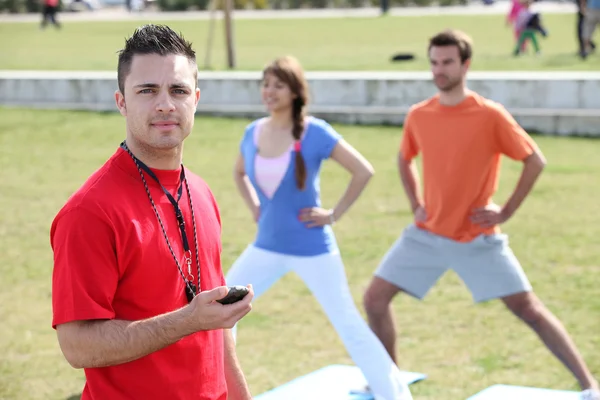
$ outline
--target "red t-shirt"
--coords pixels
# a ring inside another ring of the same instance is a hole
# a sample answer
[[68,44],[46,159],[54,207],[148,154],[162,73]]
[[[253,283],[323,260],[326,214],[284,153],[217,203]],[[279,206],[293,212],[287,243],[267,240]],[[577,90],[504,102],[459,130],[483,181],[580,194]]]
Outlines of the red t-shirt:
[[[76,320],[109,319],[140,320],[175,310],[187,305],[183,280],[168,247],[136,167],[128,153],[120,149],[74,193],[52,222],[50,234],[54,257],[52,288],[53,326]],[[224,372],[223,330],[213,330],[195,333],[165,348],[134,361],[110,367],[85,369],[86,381],[82,399],[112,399],[227,400],[227,391]],[[190,186],[196,222],[201,270],[201,289],[206,290],[225,284],[221,266],[221,225],[219,211],[211,191],[203,180],[186,169],[186,178]],[[144,173],[149,188],[166,230],[171,245],[183,268],[183,246],[173,207],[156,181]],[[186,230],[193,258],[193,275],[197,276],[193,228],[185,185],[179,204],[186,222]],[[162,184],[175,198],[181,171],[153,170]]]

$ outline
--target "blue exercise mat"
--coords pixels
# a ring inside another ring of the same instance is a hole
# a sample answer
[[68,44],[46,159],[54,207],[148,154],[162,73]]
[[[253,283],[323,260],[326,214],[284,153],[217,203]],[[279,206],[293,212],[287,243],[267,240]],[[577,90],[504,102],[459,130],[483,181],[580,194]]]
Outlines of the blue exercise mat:
[[580,396],[580,392],[573,391],[555,390],[529,387],[502,385],[493,385],[466,400],[552,400],[579,400]]
[[[355,366],[343,365],[331,365],[295,379],[276,388],[255,397],[255,400],[372,400],[373,396],[366,393],[361,393],[361,388],[365,387],[367,382],[359,368]],[[411,384],[426,379],[426,375],[420,373],[400,371],[406,384]]]

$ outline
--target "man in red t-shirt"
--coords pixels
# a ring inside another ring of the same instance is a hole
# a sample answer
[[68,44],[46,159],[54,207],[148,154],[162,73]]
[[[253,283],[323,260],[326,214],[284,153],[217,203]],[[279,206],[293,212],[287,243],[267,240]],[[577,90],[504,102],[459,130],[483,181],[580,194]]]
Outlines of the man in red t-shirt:
[[64,356],[73,367],[85,369],[86,381],[82,399],[249,400],[251,396],[236,357],[230,328],[251,310],[252,290],[240,301],[226,306],[216,302],[228,293],[221,268],[220,216],[214,197],[205,182],[182,165],[183,141],[192,131],[199,94],[195,54],[188,42],[166,26],[147,25],[136,30],[119,55],[117,105],[126,122],[126,139],[105,164],[74,193],[52,222],[50,236],[55,258],[52,285],[53,321]]

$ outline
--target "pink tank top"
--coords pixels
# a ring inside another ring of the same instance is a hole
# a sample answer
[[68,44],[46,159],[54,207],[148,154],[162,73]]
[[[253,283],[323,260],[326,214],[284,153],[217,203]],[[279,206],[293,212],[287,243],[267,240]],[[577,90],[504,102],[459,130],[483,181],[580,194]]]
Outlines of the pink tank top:
[[[255,178],[260,188],[268,198],[272,198],[285,175],[289,166],[293,148],[293,143],[288,150],[278,157],[269,158],[263,157],[259,154],[256,155],[255,162]],[[263,124],[266,119],[262,119],[257,125],[253,137],[255,146],[258,146],[258,138]]]

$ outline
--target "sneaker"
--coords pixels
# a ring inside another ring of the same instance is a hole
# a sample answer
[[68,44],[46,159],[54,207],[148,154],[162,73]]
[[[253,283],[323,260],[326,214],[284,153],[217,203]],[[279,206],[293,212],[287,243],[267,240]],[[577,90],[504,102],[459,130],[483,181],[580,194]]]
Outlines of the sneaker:
[[581,392],[580,400],[600,400],[600,391],[595,389],[588,389]]

